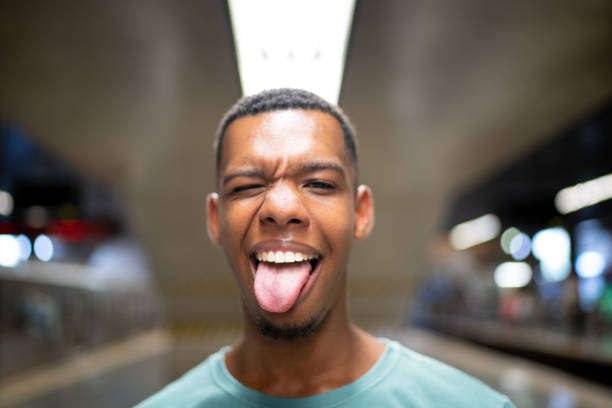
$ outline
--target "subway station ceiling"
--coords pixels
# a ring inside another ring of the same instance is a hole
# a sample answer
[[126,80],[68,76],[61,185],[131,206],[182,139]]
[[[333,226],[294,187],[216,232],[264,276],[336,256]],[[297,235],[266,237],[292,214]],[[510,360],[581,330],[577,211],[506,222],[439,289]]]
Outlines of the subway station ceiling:
[[[360,144],[361,180],[373,186],[377,207],[377,224],[372,238],[357,245],[351,269],[353,312],[362,320],[385,318],[400,322],[406,301],[423,270],[427,244],[441,224],[451,196],[509,165],[612,97],[612,5],[608,0],[568,1],[382,1],[362,0],[357,2],[339,103],[356,124]],[[167,1],[3,2],[0,6],[0,119],[25,129],[36,141],[123,195],[129,220],[148,252],[161,290],[174,320],[238,318],[240,310],[229,272],[220,250],[208,243],[205,232],[205,194],[214,189],[211,144],[220,115],[241,95],[227,4],[222,1]],[[373,298],[366,288],[385,294],[384,299]]]

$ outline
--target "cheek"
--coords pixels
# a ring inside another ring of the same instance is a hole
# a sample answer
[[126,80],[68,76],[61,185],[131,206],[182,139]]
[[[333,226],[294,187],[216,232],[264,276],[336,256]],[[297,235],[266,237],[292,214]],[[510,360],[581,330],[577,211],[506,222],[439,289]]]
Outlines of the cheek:
[[219,233],[220,241],[223,251],[232,271],[238,282],[240,290],[246,293],[246,288],[243,284],[247,276],[242,276],[241,272],[245,266],[243,265],[244,259],[240,254],[242,243],[248,228],[248,219],[249,221],[248,211],[245,211],[244,206],[238,203],[227,203],[222,214],[220,213]]
[[353,222],[352,207],[348,205],[339,205],[337,206],[325,206],[320,209],[319,224],[327,237],[330,244],[339,249],[349,247],[352,239],[353,231]]
[[250,211],[249,207],[241,203],[227,203],[224,210],[220,215],[219,232],[222,246],[223,246],[226,252],[238,250],[237,246],[242,240],[249,223],[251,211]]

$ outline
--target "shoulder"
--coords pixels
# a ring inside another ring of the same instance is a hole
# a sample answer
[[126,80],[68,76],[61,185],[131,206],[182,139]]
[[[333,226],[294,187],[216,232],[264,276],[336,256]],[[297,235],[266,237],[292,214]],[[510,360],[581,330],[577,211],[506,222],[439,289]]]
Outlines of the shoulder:
[[382,388],[389,389],[402,390],[411,400],[422,403],[417,406],[451,406],[458,407],[509,408],[513,406],[507,397],[473,377],[461,371],[442,362],[409,349],[393,341],[388,341],[388,346],[394,355],[388,374],[381,384]]
[[225,353],[225,348],[214,354],[173,382],[169,384],[159,391],[140,403],[134,408],[153,408],[175,406],[180,406],[197,407],[205,403],[207,407],[214,401],[222,400],[226,397],[224,392],[216,384],[214,378],[214,371],[221,362]]

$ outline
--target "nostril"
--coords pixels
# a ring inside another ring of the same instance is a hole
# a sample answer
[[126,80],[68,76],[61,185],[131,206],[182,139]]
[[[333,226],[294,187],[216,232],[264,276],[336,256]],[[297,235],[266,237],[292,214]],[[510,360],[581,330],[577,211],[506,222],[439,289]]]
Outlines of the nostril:
[[293,223],[298,224],[302,223],[302,221],[296,218],[293,218],[289,220],[289,223]]

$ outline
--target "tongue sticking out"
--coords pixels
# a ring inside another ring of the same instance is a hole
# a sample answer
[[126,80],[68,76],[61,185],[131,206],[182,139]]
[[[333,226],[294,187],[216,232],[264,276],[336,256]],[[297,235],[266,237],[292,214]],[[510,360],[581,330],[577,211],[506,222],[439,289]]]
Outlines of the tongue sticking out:
[[257,267],[254,284],[255,294],[260,306],[268,312],[283,313],[287,311],[292,307],[299,295],[301,290],[308,278],[311,268],[311,263],[307,262],[283,263],[276,263],[260,262]]

